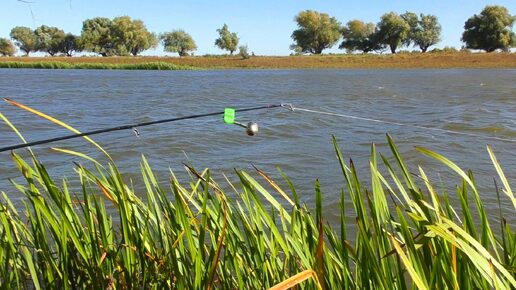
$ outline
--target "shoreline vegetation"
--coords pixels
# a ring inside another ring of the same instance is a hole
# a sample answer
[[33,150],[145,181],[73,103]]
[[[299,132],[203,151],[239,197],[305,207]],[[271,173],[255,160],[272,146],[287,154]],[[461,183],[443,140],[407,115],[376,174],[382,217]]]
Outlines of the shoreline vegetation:
[[516,68],[516,53],[475,53],[463,52],[443,53],[411,53],[350,55],[346,54],[283,56],[253,56],[247,59],[237,56],[218,55],[214,56],[199,56],[177,57],[159,56],[115,57],[0,57],[0,68],[68,69],[105,69],[150,70],[181,70],[204,69],[340,69],[352,68],[357,69],[392,69],[399,68],[403,69],[420,68]]
[[[336,154],[343,173],[344,187],[341,192],[339,222],[331,225],[324,221],[323,196],[317,180],[315,184],[315,210],[301,202],[290,179],[275,182],[258,169],[255,175],[264,179],[260,182],[247,172],[236,170],[239,184],[231,184],[232,192],[225,192],[211,178],[209,170],[198,171],[186,165],[192,180],[181,182],[171,173],[168,183],[159,182],[144,157],[141,163],[141,175],[138,181],[145,184],[145,190],[133,191],[131,182],[127,183],[107,153],[107,164],[75,151],[54,149],[58,152],[75,155],[85,162],[75,163],[76,179],[81,181],[78,190],[70,189],[67,182],[54,180],[34,155],[24,158],[14,151],[12,157],[24,180],[14,184],[25,198],[21,209],[14,206],[7,192],[0,195],[0,243],[3,249],[0,253],[0,283],[7,288],[26,289],[286,289],[297,285],[303,289],[512,289],[516,286],[514,272],[516,261],[516,233],[502,216],[515,212],[500,212],[500,221],[490,223],[472,172],[467,173],[443,156],[419,147],[419,152],[438,161],[455,172],[458,179],[457,192],[438,192],[421,167],[416,174],[409,170],[389,135],[387,141],[391,149],[389,158],[377,153],[374,143],[371,147],[371,188],[367,189],[358,178],[352,161],[347,164],[334,138]],[[497,194],[499,203],[509,200],[516,206],[516,200],[493,152],[487,148],[503,189],[499,192],[495,183],[492,194]],[[461,206],[453,208],[448,197],[458,193]],[[115,209],[111,214],[106,208]]]
[[[13,166],[19,169],[20,178],[11,179],[14,189],[22,195],[22,204],[14,205],[12,192],[0,191],[0,284],[3,288],[28,289],[288,289],[297,285],[302,289],[515,289],[516,233],[504,217],[515,213],[516,199],[500,164],[489,146],[487,150],[497,174],[492,191],[480,194],[473,173],[465,171],[444,156],[417,146],[418,152],[453,171],[457,180],[456,192],[441,191],[420,166],[415,171],[408,168],[392,138],[387,135],[390,152],[387,156],[371,144],[369,186],[359,179],[352,160],[343,156],[334,136],[333,143],[342,174],[343,188],[335,203],[339,203],[338,221],[329,225],[324,219],[323,194],[318,179],[314,185],[315,209],[302,202],[292,180],[280,171],[283,180],[275,181],[257,167],[254,174],[235,169],[239,182],[232,182],[226,177],[228,192],[213,180],[208,169],[200,171],[185,163],[190,180],[180,182],[172,171],[166,182],[160,182],[143,155],[140,176],[128,182],[107,151],[89,137],[84,138],[103,153],[103,157],[95,159],[83,153],[66,149],[52,148],[56,154],[68,154],[75,157],[73,181],[79,181],[73,186],[70,178],[60,181],[53,178],[31,149],[12,151]],[[484,194],[496,195],[499,207],[499,220],[491,221],[482,200]],[[75,132],[73,127],[29,107],[19,107]],[[23,134],[0,112],[0,118],[24,141]],[[504,213],[501,202],[511,204],[511,210]],[[458,195],[457,205],[450,203],[450,195]],[[144,185],[143,189],[134,190],[134,181]]]

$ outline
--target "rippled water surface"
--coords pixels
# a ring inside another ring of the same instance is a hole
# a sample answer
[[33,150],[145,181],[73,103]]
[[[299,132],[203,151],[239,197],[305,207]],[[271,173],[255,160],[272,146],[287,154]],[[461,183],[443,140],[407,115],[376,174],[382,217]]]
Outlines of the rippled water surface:
[[[516,70],[251,70],[195,71],[103,71],[81,70],[12,70],[0,70],[1,96],[10,98],[52,115],[83,131],[131,123],[220,111],[229,106],[238,108],[287,102],[303,108],[468,133],[478,136],[450,134],[408,126],[402,126],[303,112],[290,112],[282,108],[238,114],[237,119],[243,122],[256,121],[261,126],[258,136],[248,137],[241,128],[224,124],[219,116],[139,128],[139,139],[130,130],[100,135],[93,138],[111,153],[127,177],[132,179],[136,189],[141,188],[143,182],[138,178],[140,154],[147,156],[153,168],[166,180],[169,168],[187,181],[182,162],[189,162],[199,169],[209,167],[218,180],[223,181],[223,174],[227,174],[230,180],[236,180],[233,168],[252,170],[252,163],[278,179],[276,167],[280,167],[293,181],[305,202],[311,204],[314,198],[313,187],[315,179],[320,179],[329,218],[337,214],[340,189],[344,184],[331,142],[332,133],[336,136],[345,156],[352,158],[366,184],[370,178],[367,173],[370,143],[377,143],[379,151],[390,157],[385,134],[390,133],[398,144],[404,157],[414,171],[421,165],[439,188],[454,195],[454,185],[461,180],[436,162],[416,152],[414,146],[424,146],[445,155],[465,169],[473,169],[487,206],[496,217],[497,202],[493,184],[495,173],[486,151],[486,143],[493,147],[511,183],[516,180],[516,143],[480,137],[516,138]],[[68,148],[99,157],[98,151],[81,138],[33,148],[56,177],[66,176],[73,184],[74,176],[72,161],[84,162],[76,158],[51,151],[50,146]],[[0,111],[10,119],[30,141],[68,134],[66,130],[5,103],[0,103]],[[7,180],[18,175],[14,170],[9,153],[0,153],[0,189],[19,202],[21,197]],[[19,143],[17,138],[3,122],[0,126],[0,147]],[[503,210],[514,213],[514,208],[504,198]]]

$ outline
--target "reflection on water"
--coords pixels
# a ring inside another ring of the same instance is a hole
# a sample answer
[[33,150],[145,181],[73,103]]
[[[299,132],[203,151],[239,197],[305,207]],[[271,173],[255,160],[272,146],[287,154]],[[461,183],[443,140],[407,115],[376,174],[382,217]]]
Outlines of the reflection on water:
[[[72,70],[0,70],[0,85],[3,95],[52,115],[83,131],[124,124],[219,111],[228,106],[243,107],[288,102],[300,107],[335,112],[357,116],[505,138],[516,138],[516,70],[303,70],[187,71],[94,71]],[[222,174],[226,174],[234,181],[233,168],[252,170],[252,163],[278,179],[276,167],[280,167],[293,181],[305,202],[313,202],[313,184],[317,177],[321,183],[330,218],[338,212],[337,203],[343,182],[331,142],[331,135],[336,136],[344,154],[352,158],[366,184],[370,143],[376,143],[380,152],[389,155],[384,133],[390,133],[398,144],[403,155],[415,171],[420,164],[440,188],[453,195],[455,183],[461,181],[442,166],[418,153],[413,146],[423,146],[443,154],[464,168],[473,170],[489,210],[498,208],[492,179],[496,174],[485,149],[487,143],[493,147],[510,181],[516,180],[515,143],[424,130],[412,127],[391,125],[281,109],[241,113],[237,118],[243,122],[256,121],[261,126],[258,136],[248,137],[241,128],[224,124],[218,117],[185,121],[139,128],[140,138],[127,130],[93,137],[110,152],[128,178],[132,178],[136,189],[141,188],[142,182],[138,179],[140,155],[145,154],[164,181],[170,168],[186,179],[182,163],[187,162],[198,168],[210,167],[218,180],[223,180]],[[0,109],[22,132],[31,141],[68,134],[65,130],[2,102]],[[73,176],[72,161],[85,162],[73,157],[52,152],[46,144],[33,149],[55,176]],[[8,178],[17,176],[8,153],[0,153],[0,188],[14,199],[21,196],[7,182]],[[101,156],[97,150],[83,140],[76,139],[51,145],[81,151],[96,158]],[[20,142],[6,125],[0,125],[0,147]],[[503,206],[506,211],[514,211],[508,200]]]

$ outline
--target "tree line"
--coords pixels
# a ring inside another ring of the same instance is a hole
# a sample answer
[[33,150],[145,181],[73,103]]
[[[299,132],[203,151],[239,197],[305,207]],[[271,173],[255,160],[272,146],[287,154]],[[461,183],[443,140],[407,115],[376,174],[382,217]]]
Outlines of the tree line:
[[[191,36],[183,30],[175,30],[157,35],[149,31],[141,20],[134,19],[126,15],[112,19],[101,17],[88,19],[83,22],[82,30],[79,36],[70,33],[66,33],[60,28],[43,25],[33,30],[29,27],[19,26],[13,28],[10,33],[11,40],[6,38],[0,38],[0,54],[6,56],[13,56],[16,52],[16,46],[27,56],[34,52],[43,52],[53,56],[59,54],[71,56],[78,52],[89,52],[98,54],[102,56],[124,56],[131,55],[135,56],[146,50],[156,47],[161,40],[165,51],[178,53],[182,57],[197,49],[195,42]],[[224,24],[222,28],[216,29],[220,37],[215,40],[215,45],[224,50],[228,50],[232,55],[238,46],[239,38],[236,33],[229,32],[228,26]],[[247,56],[247,46],[240,46],[240,55]]]
[[[6,56],[15,55],[17,47],[27,55],[33,52],[43,52],[53,56],[59,54],[71,56],[78,52],[90,52],[105,56],[116,56],[137,55],[144,51],[156,47],[161,41],[165,51],[177,53],[181,56],[187,56],[197,49],[194,39],[184,30],[175,30],[158,35],[148,31],[142,20],[132,19],[127,15],[112,19],[100,17],[84,20],[80,36],[65,32],[60,28],[43,25],[33,30],[28,27],[18,26],[11,30],[10,39],[0,37],[0,54]],[[408,12],[401,14],[390,12],[383,15],[377,24],[356,19],[349,21],[343,25],[334,17],[311,10],[304,10],[294,17],[298,27],[291,36],[295,43],[290,47],[297,53],[321,54],[324,50],[332,47],[342,38],[339,48],[351,52],[381,52],[387,49],[394,54],[402,46],[414,46],[425,52],[440,41],[441,27],[436,16]],[[465,48],[484,50],[488,52],[499,50],[507,51],[516,45],[516,38],[512,28],[516,18],[510,15],[508,9],[502,6],[485,6],[479,15],[476,14],[466,20],[461,40],[465,43]],[[239,37],[224,24],[218,31],[219,37],[214,41],[216,46],[232,54],[239,48],[241,57],[248,58],[247,46],[238,47]]]
[[[339,48],[352,52],[381,52],[388,48],[393,55],[402,46],[416,46],[424,53],[432,46],[440,42],[441,27],[436,16],[407,12],[401,15],[395,12],[390,12],[383,15],[378,23],[366,23],[357,19],[352,20],[343,25],[334,17],[311,10],[301,11],[295,18],[298,28],[291,36],[295,43],[290,47],[297,53],[304,53],[321,54],[324,49],[331,48],[342,38]],[[506,7],[496,6],[486,6],[479,15],[474,15],[465,22],[464,29],[461,40],[465,43],[465,48],[483,50],[490,52],[497,50],[507,51],[512,47],[516,46],[516,38],[512,28],[516,18],[510,15]]]

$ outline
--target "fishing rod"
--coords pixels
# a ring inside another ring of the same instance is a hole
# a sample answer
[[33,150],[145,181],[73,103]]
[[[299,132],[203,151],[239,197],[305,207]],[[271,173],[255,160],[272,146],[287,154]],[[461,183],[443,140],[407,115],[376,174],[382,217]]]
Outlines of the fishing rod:
[[178,117],[146,122],[131,124],[121,125],[114,127],[96,130],[75,134],[68,135],[20,144],[0,148],[0,152],[10,151],[12,150],[50,143],[65,140],[88,136],[110,132],[125,130],[133,130],[137,136],[140,134],[136,128],[158,124],[174,122],[183,120],[196,119],[219,115],[224,115],[224,122],[227,124],[234,124],[246,128],[246,133],[250,136],[255,136],[258,132],[258,124],[254,122],[250,122],[246,125],[236,121],[235,118],[237,112],[245,112],[284,107],[289,108],[290,104],[271,104],[273,105],[268,105],[253,107],[239,109],[227,108],[224,111]]
[[224,115],[224,122],[227,124],[232,124],[240,126],[246,129],[246,133],[250,136],[255,136],[258,132],[258,124],[254,122],[243,124],[235,120],[236,113],[276,108],[281,107],[294,112],[304,112],[313,113],[356,120],[400,126],[409,127],[426,131],[435,131],[447,134],[454,134],[493,140],[516,143],[516,139],[505,138],[494,136],[488,136],[472,133],[420,125],[384,120],[357,116],[332,112],[296,107],[288,103],[280,103],[282,104],[267,105],[240,109],[225,108],[225,111],[179,117],[119,126],[110,128],[96,130],[82,133],[63,136],[54,138],[19,144],[11,146],[0,148],[0,152],[8,151],[27,147],[76,138],[98,134],[115,131],[126,130],[132,129],[138,137],[139,133],[136,128],[151,125],[179,121],[184,120],[201,118],[218,115]]

